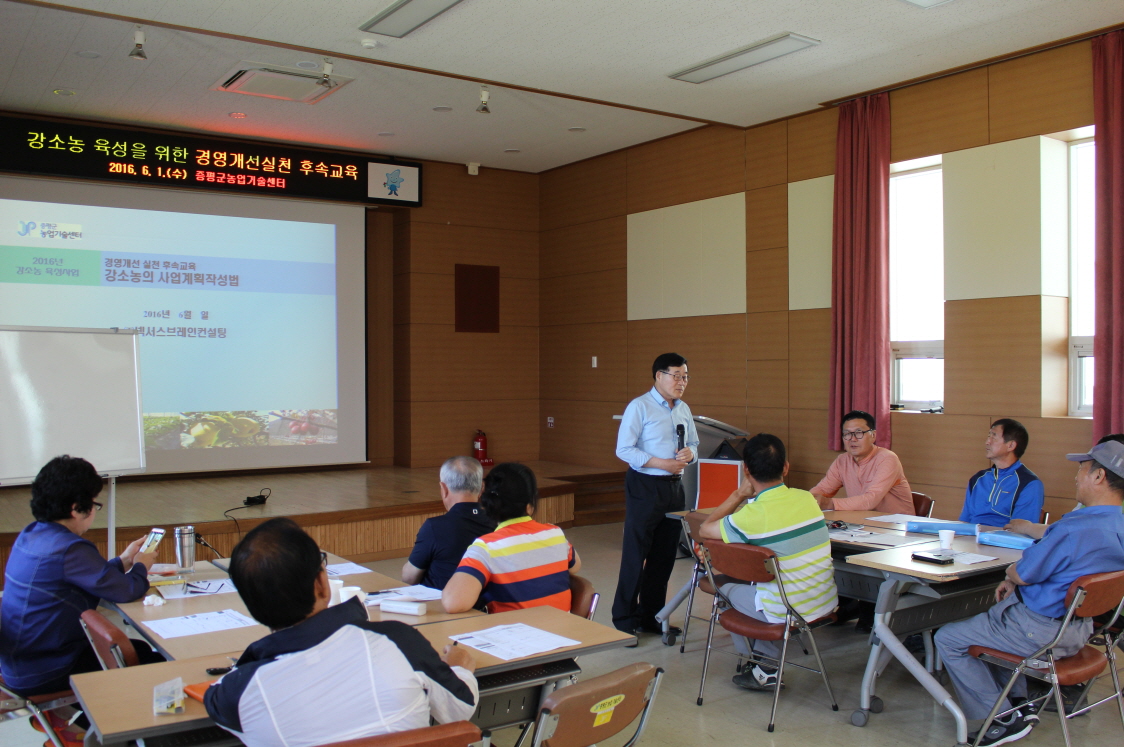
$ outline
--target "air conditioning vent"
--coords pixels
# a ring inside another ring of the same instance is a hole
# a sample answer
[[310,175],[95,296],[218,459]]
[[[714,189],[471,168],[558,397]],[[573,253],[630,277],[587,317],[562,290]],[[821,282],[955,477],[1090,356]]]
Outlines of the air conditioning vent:
[[310,104],[316,103],[353,80],[333,73],[330,77],[333,86],[329,88],[322,85],[322,74],[296,69],[243,61],[210,89]]

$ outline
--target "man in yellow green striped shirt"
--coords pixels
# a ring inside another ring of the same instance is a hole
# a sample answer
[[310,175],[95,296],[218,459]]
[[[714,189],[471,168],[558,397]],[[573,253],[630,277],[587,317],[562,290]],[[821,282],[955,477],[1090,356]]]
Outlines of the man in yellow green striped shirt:
[[[823,514],[814,496],[806,491],[787,487],[783,481],[789,467],[783,442],[775,435],[760,433],[750,439],[743,449],[743,483],[705,521],[701,529],[701,536],[730,543],[744,543],[769,548],[777,554],[787,600],[805,620],[812,621],[829,614],[838,604],[828,533]],[[786,611],[774,581],[757,584],[735,583],[723,585],[722,592],[738,612],[771,623],[784,622]],[[735,684],[751,690],[772,690],[776,685],[776,668],[757,664],[752,670],[734,677]],[[781,645],[775,641],[750,641],[740,636],[733,636],[735,648],[746,657],[751,652],[775,660],[781,655]]]

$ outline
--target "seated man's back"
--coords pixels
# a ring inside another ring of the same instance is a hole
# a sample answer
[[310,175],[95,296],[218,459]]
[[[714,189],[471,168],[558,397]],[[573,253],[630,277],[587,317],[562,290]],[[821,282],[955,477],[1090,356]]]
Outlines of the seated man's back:
[[364,603],[355,598],[329,609],[330,587],[326,571],[326,557],[311,538],[289,519],[274,518],[256,527],[233,549],[230,565],[231,578],[253,618],[273,631],[247,648],[234,669],[206,690],[203,701],[211,718],[251,747],[307,747],[429,726],[431,717],[440,723],[468,719],[475,710],[478,692],[472,658],[463,648],[448,648],[441,657],[417,630],[398,622],[369,623]]
[[303,747],[429,726],[431,716],[444,723],[468,718],[475,709],[477,692],[474,677],[462,678],[443,662],[423,635],[402,622],[368,622],[365,607],[354,599],[319,613],[299,625],[275,633],[251,645],[240,658],[237,668],[206,692],[206,707],[215,722],[239,736],[246,744]]

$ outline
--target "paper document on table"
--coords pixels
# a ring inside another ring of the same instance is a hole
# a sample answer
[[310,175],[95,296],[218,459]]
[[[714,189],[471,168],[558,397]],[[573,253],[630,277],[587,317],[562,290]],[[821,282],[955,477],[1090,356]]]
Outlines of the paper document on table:
[[189,581],[176,585],[158,587],[159,592],[166,599],[174,599],[204,595],[232,593],[237,591],[230,579],[216,579],[218,580]]
[[256,621],[234,610],[224,610],[143,622],[151,631],[162,638],[167,639],[234,629],[259,625]]
[[998,557],[989,556],[966,552],[958,552],[953,555],[955,561],[964,564],[974,564],[989,561],[996,560]]
[[421,585],[415,585],[406,587],[400,587],[367,593],[366,606],[379,606],[383,600],[406,601],[416,601],[423,602],[440,600],[442,596],[441,590]]
[[330,577],[359,574],[373,572],[370,569],[352,562],[343,562],[345,563],[331,564],[327,566],[327,572]]
[[864,538],[874,534],[873,532],[858,530],[833,530],[828,532],[830,537],[832,539],[847,541],[855,539]]
[[919,537],[901,536],[892,534],[874,533],[871,537],[860,540],[862,543],[890,547],[896,547],[933,542],[933,537]]
[[580,641],[570,639],[521,623],[498,626],[475,632],[450,636],[453,640],[505,661],[526,657],[569,646],[579,645]]
[[920,522],[947,523],[955,523],[948,520],[900,514],[888,514],[890,515],[872,516],[863,521],[899,524],[904,524],[911,521]]

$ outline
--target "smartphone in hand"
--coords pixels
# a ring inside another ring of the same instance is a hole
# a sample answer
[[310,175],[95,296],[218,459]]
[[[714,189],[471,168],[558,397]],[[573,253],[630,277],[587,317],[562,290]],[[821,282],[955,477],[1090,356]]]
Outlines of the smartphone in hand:
[[153,528],[149,533],[142,544],[138,552],[140,554],[144,554],[154,552],[167,531],[161,528]]

